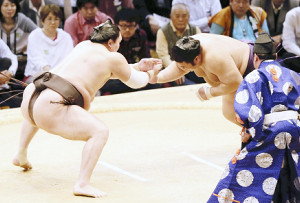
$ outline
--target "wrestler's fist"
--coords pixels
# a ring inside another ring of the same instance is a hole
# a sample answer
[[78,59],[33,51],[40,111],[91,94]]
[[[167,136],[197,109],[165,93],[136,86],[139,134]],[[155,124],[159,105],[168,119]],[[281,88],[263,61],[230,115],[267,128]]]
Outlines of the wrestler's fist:
[[143,72],[147,71],[152,70],[158,65],[162,66],[162,61],[161,59],[149,58],[144,58],[139,61],[138,66],[140,71],[145,71]]
[[202,85],[204,86],[200,87],[196,93],[196,94],[200,101],[202,101],[209,100],[211,97],[212,99],[212,96],[210,90],[212,88],[206,85]]

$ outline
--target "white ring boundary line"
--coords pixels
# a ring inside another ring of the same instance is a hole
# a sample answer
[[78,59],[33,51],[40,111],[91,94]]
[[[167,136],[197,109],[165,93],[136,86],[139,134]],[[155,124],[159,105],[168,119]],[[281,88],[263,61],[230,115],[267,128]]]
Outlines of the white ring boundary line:
[[224,168],[210,162],[200,158],[194,155],[187,152],[182,152],[183,155],[185,155],[194,160],[204,164],[207,165],[208,165],[219,170],[224,171]]
[[150,181],[150,180],[139,176],[127,171],[117,167],[108,163],[101,161],[97,163],[99,163],[100,164],[107,168],[108,168],[116,172],[121,173],[121,174],[126,175],[132,178],[143,182],[147,182]]

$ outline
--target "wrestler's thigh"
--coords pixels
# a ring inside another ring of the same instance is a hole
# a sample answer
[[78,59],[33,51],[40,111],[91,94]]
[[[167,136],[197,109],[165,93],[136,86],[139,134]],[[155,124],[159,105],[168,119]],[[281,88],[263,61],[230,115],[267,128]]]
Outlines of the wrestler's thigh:
[[[106,125],[95,116],[82,108],[76,105],[66,105],[54,103],[50,103],[49,101],[41,99],[37,101],[34,107],[34,118],[37,126],[50,133],[59,135],[67,139],[76,140],[81,140],[85,141],[95,135],[100,135],[103,133],[107,133],[107,129]],[[62,98],[55,98],[51,97],[55,102]]]
[[234,102],[234,98],[235,94],[230,94],[222,96],[222,110],[224,117],[230,121],[235,123],[235,117]]

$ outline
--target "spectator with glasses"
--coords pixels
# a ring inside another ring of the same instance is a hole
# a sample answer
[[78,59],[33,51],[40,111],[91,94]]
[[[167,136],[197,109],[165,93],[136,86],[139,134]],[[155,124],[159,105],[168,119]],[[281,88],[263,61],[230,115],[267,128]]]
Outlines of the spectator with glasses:
[[210,19],[209,23],[210,27],[210,33],[226,35],[235,38],[235,39],[249,41],[254,43],[259,33],[260,33],[264,30],[265,32],[269,33],[268,25],[266,20],[267,16],[266,12],[262,8],[258,7],[250,6],[250,0],[230,0],[230,5],[224,8]]
[[86,40],[88,40],[90,35],[93,31],[93,27],[95,27],[100,24],[104,22],[109,18],[111,19],[111,17],[102,12],[99,11],[97,7],[99,1],[95,0],[77,0],[77,3],[78,11],[67,18],[64,25],[64,30],[70,34],[73,40],[74,46],[75,46],[80,42]]

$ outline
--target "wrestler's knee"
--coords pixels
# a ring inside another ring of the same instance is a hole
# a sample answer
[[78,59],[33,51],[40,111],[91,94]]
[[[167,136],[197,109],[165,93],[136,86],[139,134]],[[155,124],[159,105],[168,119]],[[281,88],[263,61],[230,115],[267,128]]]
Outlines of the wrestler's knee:
[[109,129],[105,126],[102,127],[95,132],[94,133],[92,137],[93,138],[101,143],[107,144],[105,143],[107,142],[109,135]]

